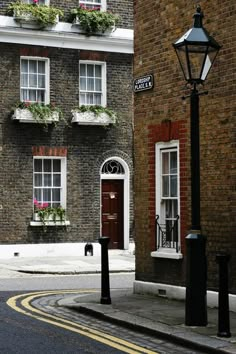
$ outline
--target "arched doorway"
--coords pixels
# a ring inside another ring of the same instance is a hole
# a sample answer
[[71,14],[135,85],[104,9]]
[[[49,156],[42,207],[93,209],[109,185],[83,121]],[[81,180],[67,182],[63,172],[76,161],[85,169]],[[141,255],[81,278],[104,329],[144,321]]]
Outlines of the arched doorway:
[[101,235],[110,237],[109,248],[118,249],[129,249],[129,172],[129,168],[125,161],[118,157],[113,157],[106,160],[101,167]]

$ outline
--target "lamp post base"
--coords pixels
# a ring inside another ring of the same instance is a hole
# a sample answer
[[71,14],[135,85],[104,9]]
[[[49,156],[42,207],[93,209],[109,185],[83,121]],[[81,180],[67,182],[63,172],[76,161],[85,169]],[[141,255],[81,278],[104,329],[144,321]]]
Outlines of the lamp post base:
[[185,324],[188,326],[207,326],[207,317],[206,284],[207,272],[205,251],[205,247],[206,241],[204,236],[199,233],[197,234],[189,234],[186,238],[187,261],[186,262],[186,291],[185,314]]

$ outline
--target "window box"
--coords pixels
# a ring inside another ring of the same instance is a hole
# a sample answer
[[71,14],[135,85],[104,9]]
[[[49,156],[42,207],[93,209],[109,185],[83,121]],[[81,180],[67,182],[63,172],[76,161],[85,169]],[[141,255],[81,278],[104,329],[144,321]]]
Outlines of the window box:
[[78,15],[74,18],[73,25],[78,27],[79,31],[82,33],[97,35],[108,35],[115,31],[116,27],[115,24],[109,28],[103,31],[93,31],[89,32],[82,26]]
[[59,17],[63,17],[63,11],[57,8],[43,4],[41,4],[36,1],[33,3],[26,3],[18,1],[10,4],[8,8],[9,15],[13,16],[14,20],[22,24],[22,27],[35,28],[40,28],[54,25],[59,22]]
[[30,13],[18,10],[15,10],[14,13],[13,17],[15,21],[16,21],[22,25],[22,27],[27,28],[34,29],[38,29],[43,27],[42,23],[38,22],[37,18],[36,18]]
[[50,215],[46,218],[45,219],[43,223],[38,215],[38,213],[34,213],[33,216],[33,221],[30,222],[30,225],[33,226],[66,226],[70,225],[70,222],[67,220],[61,220],[59,216],[56,216],[55,220],[53,217],[53,215]]
[[32,123],[47,124],[54,123],[59,121],[59,112],[56,111],[52,112],[51,116],[48,117],[44,120],[39,117],[38,119],[34,117],[32,113],[27,109],[24,109],[16,108],[12,117],[13,120],[16,120],[22,123]]
[[83,112],[73,111],[72,109],[72,116],[73,114],[72,123],[76,123],[80,125],[93,125],[106,126],[110,124],[115,124],[116,122],[116,117],[114,113],[114,115],[110,115],[104,112],[102,113],[97,114],[93,112]]
[[[13,17],[16,22],[20,23],[22,27],[32,29],[39,29],[45,27],[45,24],[39,21],[33,14],[19,10],[15,10],[14,13]],[[48,24],[47,27],[50,26],[56,25],[59,21],[59,17],[58,14],[55,18],[55,22],[52,24]]]

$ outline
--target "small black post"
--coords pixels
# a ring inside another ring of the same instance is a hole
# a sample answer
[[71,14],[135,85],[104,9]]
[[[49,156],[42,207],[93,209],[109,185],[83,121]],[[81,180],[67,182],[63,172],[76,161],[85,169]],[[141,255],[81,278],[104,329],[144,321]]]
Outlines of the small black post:
[[218,307],[218,331],[217,336],[220,337],[231,337],[230,329],[229,308],[228,285],[228,264],[230,257],[230,255],[222,253],[220,253],[216,255],[216,261],[219,265],[219,285],[218,302],[219,300]]
[[99,238],[99,242],[101,245],[101,296],[100,303],[103,304],[111,304],[110,292],[109,275],[109,271],[108,252],[108,244],[110,240],[110,238],[105,236]]

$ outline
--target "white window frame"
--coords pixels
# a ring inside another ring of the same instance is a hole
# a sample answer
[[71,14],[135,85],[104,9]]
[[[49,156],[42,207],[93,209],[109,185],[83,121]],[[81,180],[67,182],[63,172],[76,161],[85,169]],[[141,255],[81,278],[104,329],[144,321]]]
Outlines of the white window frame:
[[106,11],[106,0],[101,0],[101,1],[100,5],[97,1],[96,3],[96,0],[89,0],[88,2],[81,0],[79,0],[79,5],[85,5],[85,7],[87,3],[88,4],[97,7],[95,6],[100,6],[100,11]]
[[[49,104],[50,102],[50,62],[49,58],[39,57],[25,56],[21,56],[20,59],[20,76],[22,72],[22,60],[39,61],[44,61],[45,63],[45,99],[44,104]],[[20,100],[24,102],[22,92],[23,87],[21,83],[21,78],[20,81]],[[34,89],[36,88],[32,88],[32,90]],[[30,91],[30,88],[26,88],[29,89]]]
[[[177,185],[178,214],[180,217],[180,177],[179,179],[180,174],[179,153],[179,141],[172,141],[170,142],[166,142],[156,143],[155,150],[155,168],[156,174],[155,178],[156,186],[156,215],[160,216],[159,222],[163,224],[163,216],[161,204],[163,199],[162,196],[162,165],[161,167],[162,160],[161,155],[163,150],[170,151],[177,151]],[[181,259],[183,258],[183,256],[180,249],[178,253],[175,248],[159,248],[155,251],[150,253],[152,257],[166,258]],[[178,229],[178,241],[179,247],[181,247],[180,232],[180,220],[179,218]]]
[[[98,61],[94,61],[80,60],[79,63],[79,73],[80,71],[80,64],[85,64],[100,65],[101,67],[102,79],[101,102],[101,106],[106,107],[107,101],[106,83],[106,62]],[[80,73],[79,75],[79,81],[80,79]],[[81,105],[81,101],[79,104]],[[81,93],[81,91],[78,92]],[[85,91],[84,91],[82,92],[87,92]]]
[[34,156],[33,160],[33,196],[34,194],[34,188],[35,190],[34,179],[35,172],[34,169],[34,161],[37,160],[44,160],[48,159],[53,160],[60,160],[61,162],[61,187],[60,185],[61,191],[61,197],[60,204],[62,207],[62,208],[66,209],[66,174],[67,164],[66,157],[48,156]]
[[[28,4],[32,4],[33,2],[33,0],[23,0],[24,3]],[[44,0],[44,5],[45,5],[49,6],[50,2],[50,0]]]

